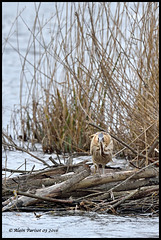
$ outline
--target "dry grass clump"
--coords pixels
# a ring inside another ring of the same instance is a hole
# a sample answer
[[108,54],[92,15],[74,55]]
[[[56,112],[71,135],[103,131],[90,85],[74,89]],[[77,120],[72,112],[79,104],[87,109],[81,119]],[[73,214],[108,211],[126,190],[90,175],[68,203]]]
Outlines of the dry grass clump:
[[[111,128],[111,133],[127,143],[137,151],[146,153],[150,147],[158,137],[159,133],[158,119],[159,117],[159,3],[155,2],[138,3],[85,3],[64,3],[63,9],[55,3],[55,15],[49,21],[53,20],[58,24],[51,26],[48,45],[44,39],[43,30],[47,23],[43,24],[39,18],[39,8],[37,10],[33,28],[30,32],[35,41],[30,42],[23,62],[22,79],[26,77],[25,69],[29,64],[32,65],[32,80],[29,87],[27,102],[21,113],[22,132],[28,135],[30,139],[35,138],[42,143],[44,152],[51,152],[56,151],[60,153],[64,152],[85,151],[89,151],[89,135],[97,131],[87,124],[91,122],[105,129]],[[27,59],[31,47],[34,47],[35,56],[34,61],[29,63]],[[115,142],[115,151],[119,151],[122,147],[119,143]],[[24,91],[22,86],[21,91]]]
[[[89,147],[89,141],[88,134],[89,130],[85,125],[86,117],[83,111],[81,111],[79,107],[75,96],[71,96],[71,99],[67,101],[67,93],[61,94],[57,88],[49,104],[45,103],[43,106],[33,102],[33,108],[37,108],[35,112],[39,115],[35,117],[35,121],[31,121],[32,127],[32,132],[34,132],[36,137],[42,144],[44,152],[53,152],[54,150],[58,153],[66,152],[81,151],[87,151]],[[40,120],[37,123],[37,118]]]

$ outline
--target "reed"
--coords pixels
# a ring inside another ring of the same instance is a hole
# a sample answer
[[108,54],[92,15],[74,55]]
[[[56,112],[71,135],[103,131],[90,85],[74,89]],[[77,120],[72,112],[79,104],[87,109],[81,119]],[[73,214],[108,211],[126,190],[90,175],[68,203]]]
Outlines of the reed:
[[[92,3],[83,2],[79,3],[63,3],[63,9],[59,4],[55,3],[55,14],[45,22],[39,18],[39,10],[41,5],[35,7],[36,13],[33,28],[29,29],[27,23],[19,16],[30,33],[30,36],[25,56],[21,56],[22,62],[21,87],[21,133],[27,135],[31,140],[35,139],[42,144],[43,152],[55,152],[60,153],[77,151],[88,151],[90,142],[89,136],[97,130],[87,123],[91,122],[107,130],[110,126],[111,133],[130,145],[137,151],[146,153],[159,135],[159,126],[158,122],[159,116],[159,2],[133,3]],[[26,81],[28,85],[27,92],[27,98],[24,105],[22,99],[24,88]],[[30,72],[33,80],[28,84],[26,69],[30,67]],[[50,24],[50,33],[46,42],[44,32]],[[122,146],[117,142],[115,142],[115,153],[121,150]],[[28,60],[32,48],[34,55],[33,61]],[[53,22],[58,23],[53,25]]]

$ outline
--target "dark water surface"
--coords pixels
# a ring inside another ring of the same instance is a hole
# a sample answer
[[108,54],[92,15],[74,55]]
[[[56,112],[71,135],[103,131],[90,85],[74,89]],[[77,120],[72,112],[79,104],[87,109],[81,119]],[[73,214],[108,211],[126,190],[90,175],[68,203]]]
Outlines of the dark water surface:
[[[96,238],[100,237],[111,238],[155,238],[159,237],[159,221],[158,217],[146,215],[130,216],[119,216],[108,214],[102,214],[87,212],[60,212],[36,213],[43,215],[39,218],[36,218],[33,212],[6,212],[2,213],[2,237],[6,238],[74,238],[76,237],[81,238]],[[4,48],[5,41],[3,40],[7,37],[13,22],[17,15],[17,3],[13,2],[7,3],[3,1],[2,8],[2,26],[3,58],[2,87],[2,114],[3,118],[2,127],[6,130],[6,126],[10,124],[10,119],[14,105],[19,105],[19,99],[20,77],[21,67],[18,55],[8,43]],[[2,166],[15,169],[25,162],[25,158],[27,163],[27,170],[31,170],[34,163],[36,169],[42,168],[42,164],[35,159],[25,153],[12,151],[5,151],[2,148]],[[28,25],[31,26],[35,14],[34,9],[34,4],[29,2],[24,2],[19,4],[19,11],[26,7],[22,15]],[[22,21],[19,21],[19,37],[21,52],[25,54],[25,48],[27,44],[28,33]],[[40,18],[43,16],[49,18],[51,13],[53,14],[55,10],[54,3],[46,2],[42,4],[40,12]],[[14,25],[10,34],[9,41],[16,48],[16,29]],[[50,155],[44,155],[40,149],[35,154],[44,159],[48,159]],[[7,158],[7,167],[6,164],[6,156]]]

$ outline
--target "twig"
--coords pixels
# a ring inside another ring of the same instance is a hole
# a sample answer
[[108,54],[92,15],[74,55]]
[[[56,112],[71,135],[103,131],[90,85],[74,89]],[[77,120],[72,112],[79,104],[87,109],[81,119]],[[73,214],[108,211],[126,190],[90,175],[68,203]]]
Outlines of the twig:
[[136,194],[139,190],[137,189],[133,191],[129,194],[117,202],[111,206],[110,207],[110,208],[105,211],[107,212],[113,209],[118,206],[122,203],[129,199]]
[[157,138],[154,142],[149,149],[148,153],[148,157],[150,155],[159,143],[159,138]]
[[55,202],[62,203],[73,203],[73,201],[71,200],[58,199],[54,198],[47,197],[43,197],[33,194],[17,190],[9,189],[7,187],[7,191],[12,192],[14,191],[15,194],[29,197],[34,198],[45,201]]
[[43,164],[48,166],[49,167],[51,166],[43,160],[31,153],[27,150],[28,149],[22,148],[17,146],[12,139],[3,132],[2,134],[12,143],[12,147],[13,147],[17,150],[24,152],[25,152],[31,156],[42,162]]
[[118,184],[110,189],[104,194],[102,195],[104,199],[105,198],[108,197],[110,191],[111,192],[112,191],[123,184],[126,183],[126,182],[137,174],[141,172],[147,168],[152,166],[156,164],[156,163],[160,161],[158,160],[156,161],[153,163],[152,163],[147,166],[146,166],[143,168],[139,170],[127,178],[123,181],[120,181],[122,182]]
[[[6,168],[2,168],[2,171],[14,173],[29,173],[32,171],[30,170],[22,170],[12,169]],[[40,170],[35,170],[32,172],[36,172]]]

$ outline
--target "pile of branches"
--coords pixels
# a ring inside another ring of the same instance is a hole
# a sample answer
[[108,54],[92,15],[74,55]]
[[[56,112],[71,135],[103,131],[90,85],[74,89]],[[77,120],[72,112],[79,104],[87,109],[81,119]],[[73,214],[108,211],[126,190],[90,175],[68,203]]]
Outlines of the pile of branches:
[[66,166],[55,166],[39,171],[28,172],[11,178],[4,178],[2,184],[3,207],[2,211],[31,211],[68,210],[79,210],[108,213],[107,212],[116,214],[121,213],[148,213],[157,214],[159,207],[159,188],[158,167],[154,167],[157,161],[139,170],[134,169],[132,170],[122,170],[115,168],[105,168],[105,175],[93,174],[92,169],[86,160],[83,162]]

